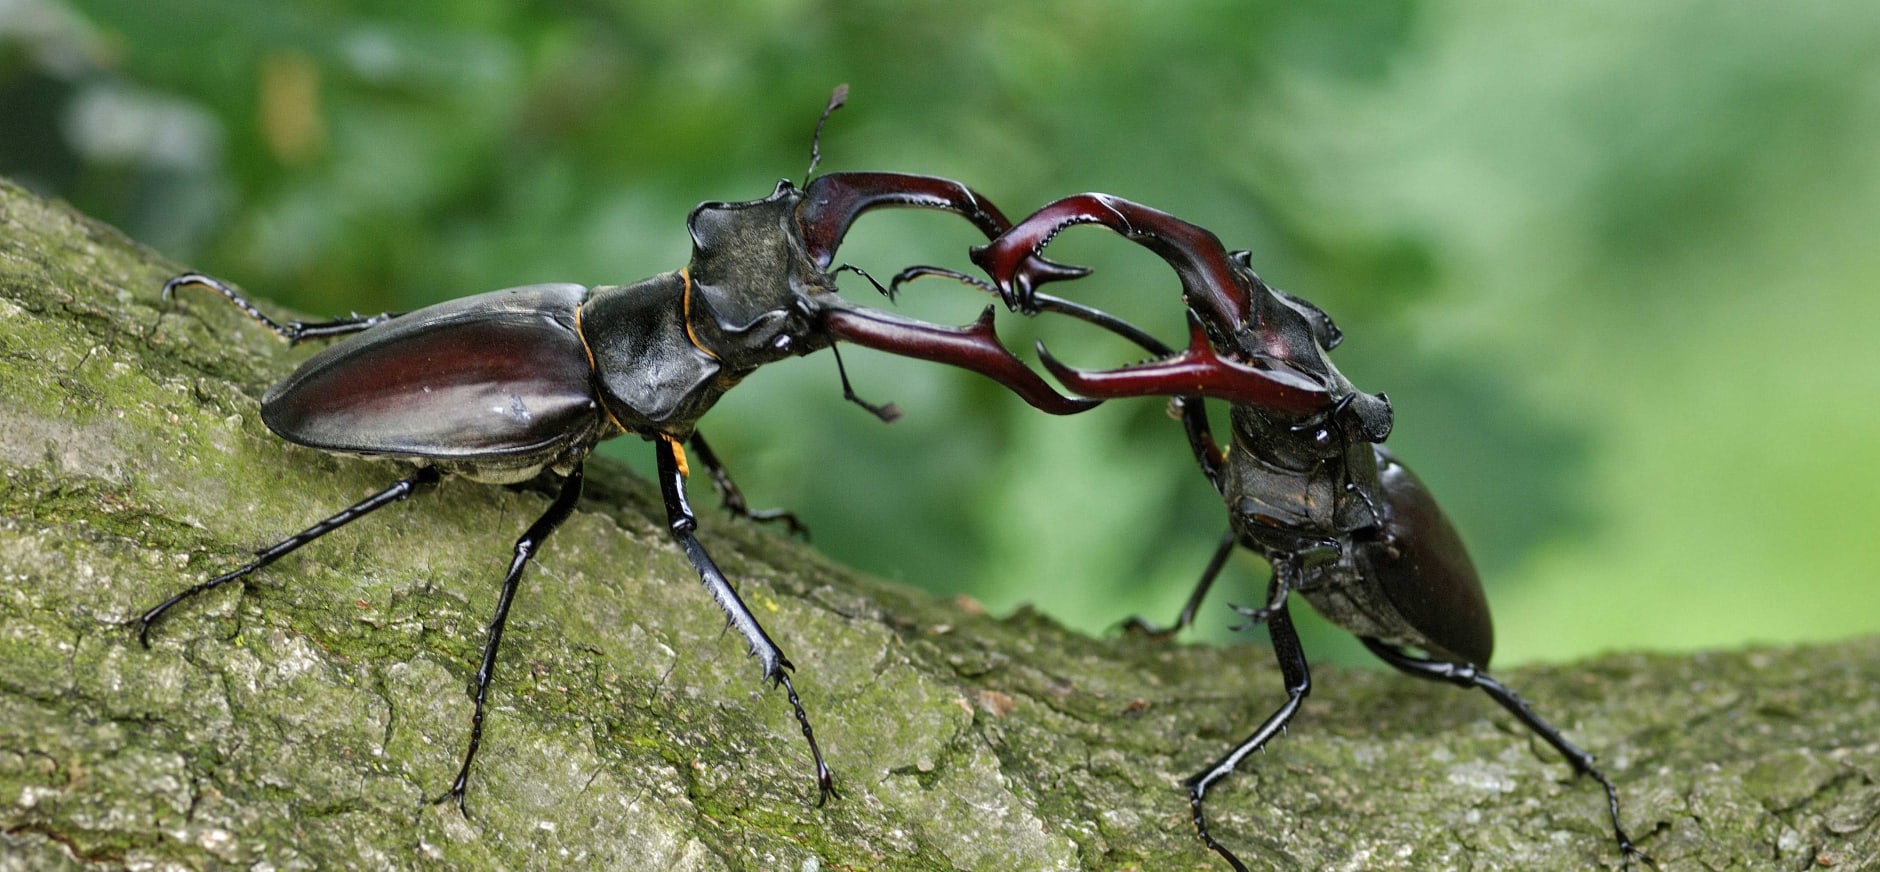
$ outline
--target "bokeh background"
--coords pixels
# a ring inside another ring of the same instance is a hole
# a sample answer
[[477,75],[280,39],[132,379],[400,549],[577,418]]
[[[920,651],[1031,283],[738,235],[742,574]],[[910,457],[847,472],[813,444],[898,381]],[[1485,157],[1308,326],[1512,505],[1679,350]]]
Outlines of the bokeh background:
[[[1335,359],[1361,388],[1389,392],[1399,415],[1391,444],[1421,472],[1462,527],[1491,588],[1502,664],[1632,647],[1671,650],[1843,637],[1880,630],[1880,293],[1880,5],[1854,2],[1497,4],[1465,2],[665,2],[0,0],[0,172],[105,219],[176,260],[308,313],[400,310],[467,293],[539,281],[622,283],[685,263],[684,216],[697,201],[753,199],[806,170],[810,130],[833,84],[854,87],[823,140],[824,170],[887,169],[958,177],[1018,215],[1069,192],[1105,190],[1175,212],[1252,251],[1262,276],[1327,308],[1348,334]],[[854,349],[845,356],[862,395],[907,411],[889,427],[842,401],[829,354],[773,365],[730,394],[702,425],[755,503],[793,507],[827,553],[880,574],[1008,611],[1023,602],[1095,634],[1133,614],[1172,618],[1225,522],[1159,402],[1114,403],[1070,420],[1039,416],[983,379]],[[1052,255],[1100,269],[1073,294],[1181,340],[1176,284],[1156,259],[1100,230],[1068,232]],[[962,267],[974,234],[950,216],[893,212],[864,220],[840,257],[882,276],[914,262]],[[1087,365],[1127,362],[1129,349],[1072,325],[1002,320],[1018,349],[1043,335],[1062,356]],[[1197,640],[1232,640],[1226,603],[1256,601],[1267,571],[1243,553],[1203,612]],[[900,305],[920,317],[966,322],[988,301],[967,288],[938,282],[913,286]],[[1308,650],[1321,659],[1362,660],[1355,642],[1308,625]],[[645,468],[645,444],[621,439],[605,450]],[[846,276],[845,294],[872,299],[873,289]]]

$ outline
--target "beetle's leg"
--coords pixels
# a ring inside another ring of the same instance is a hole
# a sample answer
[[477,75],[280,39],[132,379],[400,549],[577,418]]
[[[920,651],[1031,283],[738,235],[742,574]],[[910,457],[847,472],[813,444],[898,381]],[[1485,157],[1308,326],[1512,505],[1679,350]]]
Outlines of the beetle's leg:
[[669,436],[656,438],[659,477],[671,532],[698,573],[703,584],[727,615],[728,624],[736,628],[747,641],[750,654],[758,658],[766,680],[783,687],[812,753],[819,792],[818,806],[835,794],[832,775],[824,760],[806,712],[786,671],[795,669],[777,645],[773,642],[718,568],[695,535],[697,520],[687,500],[685,491],[686,471],[680,444]]
[[577,464],[563,481],[560,491],[549,507],[515,542],[511,565],[501,587],[497,607],[487,628],[485,645],[473,688],[474,706],[470,736],[460,769],[449,790],[432,802],[453,800],[466,816],[465,795],[472,763],[479,749],[486,713],[486,700],[507,618],[524,568],[554,530],[570,516],[583,490],[583,467]]
[[986,281],[965,272],[934,266],[918,265],[905,268],[896,274],[885,289],[878,288],[891,302],[896,301],[902,286],[920,278],[935,277],[947,278],[998,296],[998,289]]
[[[1011,223],[994,204],[963,184],[943,178],[888,172],[847,172],[824,175],[807,183],[795,216],[809,256],[818,267],[827,270],[850,225],[863,213],[881,207],[925,208],[950,212],[966,218],[990,240],[1007,230]],[[1084,268],[1054,263],[1041,257],[1021,257],[1012,266],[1013,273],[1022,274],[1029,287],[1081,276],[1089,272]]]
[[1228,453],[1214,440],[1205,409],[1204,399],[1199,396],[1170,397],[1169,405],[1171,413],[1181,420],[1193,454],[1207,479],[1218,493],[1224,489],[1223,476]]
[[[839,347],[832,344],[830,350],[838,368],[838,374],[843,389],[844,399],[864,409],[885,423],[891,423],[902,418],[902,413],[895,403],[875,404],[862,399],[853,389],[840,354]],[[844,272],[852,272],[866,279],[879,293],[892,299],[892,293],[865,270],[850,264],[843,264],[834,268],[829,274],[833,275]]]
[[140,643],[148,648],[150,627],[168,610],[186,599],[247,576],[301,547],[382,507],[402,500],[438,481],[441,475],[434,467],[425,467],[414,474],[293,535],[258,552],[255,560],[243,566],[180,591],[143,613],[136,621]]
[[290,321],[284,324],[272,319],[239,293],[218,280],[202,274],[189,273],[174,277],[165,283],[162,292],[163,299],[169,299],[177,288],[192,285],[201,285],[216,291],[250,317],[293,344],[312,339],[325,339],[361,331],[397,317],[401,314],[389,312],[368,316],[357,315],[320,322]]
[[293,343],[295,334],[287,326],[275,321],[243,296],[218,280],[202,274],[188,273],[170,278],[162,287],[161,298],[169,301],[178,288],[194,285],[207,287],[219,293],[244,313],[277,334]]
[[1124,632],[1143,635],[1156,640],[1168,640],[1193,624],[1198,608],[1228,560],[1237,542],[1237,536],[1231,528],[1225,533],[1175,622],[1165,628],[1156,626],[1139,616],[1132,616],[1123,623]]
[[362,331],[401,316],[401,312],[386,312],[363,317],[358,315],[318,322],[289,321],[286,326],[292,334],[287,336],[290,345],[305,341],[328,339]]
[[783,524],[792,535],[800,535],[807,539],[809,531],[792,512],[782,509],[752,510],[743,495],[718,457],[705,440],[702,434],[695,431],[688,442],[711,477],[712,483],[721,500],[722,507],[732,515],[758,522]]
[[1311,684],[1306,658],[1284,602],[1268,616],[1267,625],[1273,650],[1281,670],[1288,700],[1251,734],[1219,760],[1187,780],[1193,819],[1199,838],[1240,872],[1246,872],[1246,867],[1232,852],[1213,838],[1207,827],[1203,807],[1206,792],[1212,784],[1231,773],[1246,756],[1259,749],[1281,732],[1297,712],[1310,692]]
[[1534,713],[1527,703],[1507,687],[1473,665],[1415,657],[1399,648],[1368,637],[1359,637],[1370,651],[1391,666],[1407,674],[1429,680],[1449,683],[1464,688],[1479,688],[1565,758],[1577,773],[1591,777],[1604,788],[1608,801],[1608,810],[1613,830],[1627,866],[1635,859],[1655,868],[1657,863],[1635,846],[1621,825],[1619,797],[1613,784],[1596,765],[1593,756],[1568,741],[1560,731]]

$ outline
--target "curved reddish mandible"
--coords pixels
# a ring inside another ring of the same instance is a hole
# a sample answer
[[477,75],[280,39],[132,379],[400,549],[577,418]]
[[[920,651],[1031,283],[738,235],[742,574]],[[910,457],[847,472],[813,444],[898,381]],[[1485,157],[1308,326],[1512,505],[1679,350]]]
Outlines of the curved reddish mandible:
[[[797,207],[796,220],[808,257],[820,269],[828,269],[849,227],[861,214],[879,208],[916,208],[950,212],[965,218],[991,240],[1012,226],[995,204],[962,183],[938,177],[889,172],[844,172],[819,176],[805,185],[803,202]],[[1088,272],[1085,268],[1055,263],[1040,257],[1025,257],[1012,267],[1031,286],[1080,277]]]
[[1038,210],[985,246],[972,249],[972,258],[992,279],[1009,306],[1022,311],[1031,311],[1030,297],[1036,285],[1030,279],[1029,263],[1057,234],[1077,224],[1100,224],[1157,253],[1177,272],[1187,302],[1223,333],[1231,335],[1251,317],[1251,291],[1243,282],[1218,237],[1206,229],[1154,208],[1103,193],[1085,193],[1060,199]]
[[1272,367],[1256,367],[1218,355],[1192,308],[1188,314],[1191,336],[1190,347],[1176,355],[1150,363],[1117,370],[1095,371],[1076,369],[1059,362],[1040,342],[1037,349],[1044,365],[1064,385],[1082,396],[1103,399],[1150,395],[1163,396],[1202,396],[1305,415],[1334,404],[1333,394],[1320,381],[1276,361]]

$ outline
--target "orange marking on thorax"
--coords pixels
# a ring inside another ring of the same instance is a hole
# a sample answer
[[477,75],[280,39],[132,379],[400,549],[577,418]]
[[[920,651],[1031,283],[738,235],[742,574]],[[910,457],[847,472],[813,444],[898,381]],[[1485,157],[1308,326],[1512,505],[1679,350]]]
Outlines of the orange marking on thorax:
[[[591,374],[598,375],[594,353],[585,335],[582,319],[585,305],[575,307],[575,328],[577,336],[580,340],[589,365]],[[596,400],[608,421],[621,433],[630,432],[617,418],[609,407],[604,398],[600,397],[597,390]]]
[[694,333],[690,311],[692,292],[694,286],[689,274],[689,266],[678,271],[684,283],[684,288],[682,298],[682,315],[688,340],[697,348],[710,357],[715,360],[719,359],[717,354],[702,344]]

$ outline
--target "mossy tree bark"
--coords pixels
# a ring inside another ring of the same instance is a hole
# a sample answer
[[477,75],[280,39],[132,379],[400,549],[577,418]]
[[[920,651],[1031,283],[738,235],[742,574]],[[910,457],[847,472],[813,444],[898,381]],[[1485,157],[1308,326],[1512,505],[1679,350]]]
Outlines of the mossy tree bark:
[[[512,539],[545,507],[544,494],[452,481],[178,610],[143,649],[124,621],[173,591],[244,561],[245,554],[392,481],[396,467],[300,450],[272,437],[255,417],[255,398],[300,356],[212,299],[165,305],[156,290],[177,268],[106,227],[0,181],[0,571],[0,868],[179,866],[729,869],[1222,869],[1193,837],[1179,780],[1227,747],[1280,702],[1278,673],[1261,648],[1218,649],[1079,637],[1029,613],[998,620],[833,566],[807,547],[742,523],[708,519],[706,542],[800,669],[796,677],[845,795],[817,809],[806,751],[781,694],[766,687],[666,534],[656,491],[614,465],[592,463],[589,494],[526,576],[493,688],[491,721],[464,815],[428,800],[449,785],[467,734],[469,683]],[[1667,869],[1861,867],[1880,858],[1880,639],[1817,647],[1679,656],[1625,655],[1502,676],[1602,761],[1621,788],[1630,829]],[[1318,670],[1317,690],[1291,732],[1212,796],[1216,833],[1257,869],[1581,868],[1618,865],[1599,793],[1482,697],[1381,672]]]

